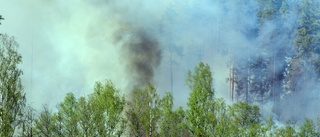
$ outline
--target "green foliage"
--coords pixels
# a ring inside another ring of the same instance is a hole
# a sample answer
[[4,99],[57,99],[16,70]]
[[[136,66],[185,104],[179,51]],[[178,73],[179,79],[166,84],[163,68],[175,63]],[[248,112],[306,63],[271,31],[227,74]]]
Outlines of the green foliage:
[[285,126],[286,127],[282,127],[278,129],[277,129],[275,133],[276,137],[296,137],[297,135],[297,131],[296,133],[295,126],[296,122],[291,120],[289,122],[288,120]]
[[214,136],[221,137],[234,135],[236,134],[233,130],[231,125],[232,125],[230,118],[230,115],[228,111],[227,106],[223,99],[216,99],[215,102],[215,114],[217,122],[217,123],[214,129]]
[[260,131],[259,130],[261,127],[261,123],[260,125],[261,120],[260,119],[261,115],[259,111],[259,107],[255,105],[249,105],[248,103],[242,102],[241,101],[236,103],[231,106],[229,106],[230,119],[232,124],[231,125],[234,133],[239,134],[239,133],[244,135],[247,136],[258,136]]
[[174,112],[173,107],[173,101],[172,93],[168,92],[167,92],[163,98],[161,99],[160,114],[161,112],[160,123],[159,130],[160,128],[159,135],[162,137],[169,137],[184,136],[188,136],[187,128],[185,126],[183,122],[185,118],[185,113],[181,106],[176,110]]
[[238,102],[229,107],[231,116],[231,118],[237,126],[242,127],[248,126],[261,123],[260,122],[260,119],[261,115],[259,111],[259,107],[255,105],[252,106],[245,102],[240,102],[242,101]]
[[24,111],[24,117],[23,115],[21,122],[22,120],[22,123],[20,127],[21,130],[20,135],[24,137],[27,136],[25,137],[30,137],[35,135],[34,131],[34,127],[35,111],[31,106],[27,106],[26,108],[25,106],[23,113]]
[[154,136],[158,136],[158,132],[157,127],[160,117],[160,101],[159,97],[156,92],[156,90],[153,86],[149,84],[145,89],[138,89],[134,91],[133,92],[131,96],[133,96],[132,97],[128,103],[128,109],[126,113],[127,118],[129,126],[129,135],[132,136],[147,136],[149,137]]
[[[125,122],[122,113],[124,109],[125,101],[124,97],[120,93],[114,86],[110,81],[109,81],[104,84],[97,82],[94,89],[94,93],[90,97],[88,102],[90,106],[86,106],[84,99],[80,98],[82,110],[79,114],[82,115],[82,127],[84,128],[89,127],[83,120],[91,120],[90,124],[94,124],[95,127],[88,128],[89,136],[121,136],[124,132],[125,127]],[[85,112],[89,110],[88,109],[92,112]],[[90,119],[84,119],[88,117]],[[83,110],[86,109],[88,110]]]
[[37,136],[41,136],[48,137],[53,136],[53,129],[54,127],[53,123],[54,125],[52,118],[53,120],[52,114],[49,110],[47,106],[44,106],[42,111],[41,112],[39,117],[34,121],[35,123],[34,127],[35,131],[34,131]]
[[77,100],[76,99],[73,93],[69,92],[66,96],[63,102],[59,104],[58,108],[59,112],[58,112],[61,117],[62,123],[62,127],[61,131],[63,135],[70,136],[78,136],[79,134],[79,130],[77,122],[78,120],[78,115],[76,111],[78,106]]
[[[320,46],[319,48],[320,40],[320,32],[319,34],[320,26],[320,2],[315,0],[307,0],[302,2],[299,8],[299,12],[298,25],[296,31],[296,37],[294,41],[294,48],[297,50],[291,62],[290,67],[289,79],[292,81],[290,86],[292,90],[299,91],[303,90],[297,86],[297,83],[304,81],[310,80],[319,81],[320,73],[319,61],[320,59]],[[310,84],[304,84],[306,89],[312,88]]]
[[80,136],[84,136],[88,137],[89,136],[93,136],[94,134],[94,128],[92,128],[93,122],[92,116],[93,114],[93,108],[91,108],[89,103],[88,102],[85,97],[80,97],[78,100],[78,110],[77,110],[79,118],[80,132]]
[[307,118],[302,126],[300,126],[300,130],[299,135],[301,137],[308,137],[317,136],[317,134],[315,130],[315,125],[312,120],[308,119]]
[[167,137],[171,136],[169,137],[178,136],[173,132],[177,131],[175,130],[176,124],[172,124],[175,122],[175,114],[172,109],[173,109],[173,98],[171,93],[167,92],[163,98],[162,97],[161,104],[161,123],[159,129],[160,127],[160,136]]
[[58,112],[51,113],[46,105],[35,118],[32,109],[31,107],[25,110],[26,114],[24,118],[22,124],[20,136],[43,136],[48,137],[53,136],[57,137],[74,136],[82,137],[101,136],[122,136],[151,137],[155,136],[164,137],[174,137],[178,136],[189,137],[223,137],[227,136],[238,137],[256,137],[258,136],[271,137],[319,136],[320,131],[319,120],[316,125],[312,120],[308,119],[298,128],[295,121],[288,121],[285,126],[277,127],[271,116],[263,121],[258,106],[249,104],[245,102],[236,102],[228,106],[223,99],[214,97],[214,90],[212,87],[212,77],[209,66],[201,63],[195,67],[194,73],[189,72],[187,80],[188,84],[192,90],[186,108],[180,107],[174,110],[174,101],[172,93],[168,92],[161,98],[157,94],[155,87],[150,84],[143,89],[138,89],[132,92],[130,99],[126,100],[109,80],[105,83],[97,82],[94,87],[94,92],[86,97],[81,97],[77,100],[72,93],[67,93],[63,102],[59,103],[58,108]]
[[52,128],[54,136],[61,137],[65,136],[64,135],[64,122],[62,116],[60,112],[56,113],[54,113],[52,117],[52,120],[54,125],[53,126],[53,130]]
[[187,127],[185,120],[186,122],[186,111],[182,109],[184,108],[180,107],[179,108],[175,110],[176,117],[175,122],[177,130],[177,132],[176,130],[177,136],[182,136],[187,137],[191,136],[191,135],[188,129],[188,125]]
[[20,76],[22,75],[22,71],[16,66],[21,63],[22,59],[21,55],[17,52],[18,44],[13,37],[6,35],[1,34],[0,37],[0,132],[0,136],[13,136],[16,128],[21,124],[19,119],[23,116],[22,111],[25,105],[25,95],[22,88]]
[[125,104],[125,100],[123,96],[119,92],[109,80],[108,82],[104,83],[97,82],[94,89],[93,93],[89,95],[89,100],[82,96],[78,99],[71,93],[67,93],[67,94],[63,102],[58,105],[58,112],[52,114],[46,106],[38,117],[34,121],[35,123],[33,127],[35,133],[32,135],[43,136],[57,136],[61,137],[68,136],[83,136],[87,137],[94,136],[122,136],[125,130],[126,126],[125,120],[123,116],[123,112]]
[[263,136],[271,136],[269,137],[275,136],[274,133],[277,128],[278,127],[274,124],[276,123],[274,122],[272,117],[268,117],[266,120],[266,124],[265,125],[261,127],[261,131]]
[[[260,20],[260,22],[262,22],[261,20],[267,19],[268,20],[269,20],[273,18],[277,15],[279,8],[280,7],[278,7],[276,2],[273,1],[275,0],[257,0],[258,3],[260,7],[260,10],[258,12],[258,17]],[[281,9],[284,10],[286,9]]]
[[295,42],[295,46],[299,49],[297,55],[297,57],[311,57],[315,54],[318,54],[320,41],[319,42],[320,36],[318,31],[320,28],[320,16],[319,12],[320,12],[319,2],[314,1],[310,0],[306,0],[302,5],[300,9],[300,14],[299,25],[297,31],[297,37]]
[[[191,90],[186,107],[174,108],[174,101],[172,93],[166,93],[163,98],[159,97],[154,86],[150,84],[144,88],[134,90],[126,100],[109,80],[105,83],[96,82],[93,93],[78,99],[72,93],[68,93],[63,102],[59,103],[57,112],[53,113],[45,106],[35,118],[32,108],[23,111],[25,104],[25,96],[23,92],[20,78],[22,71],[16,66],[22,62],[22,58],[17,52],[18,45],[12,37],[0,34],[0,136],[13,136],[17,128],[21,128],[21,136],[126,136],[161,136],[166,137],[185,136],[216,136],[220,137],[227,136],[279,136],[283,137],[300,136],[320,136],[320,121],[316,124],[308,118],[299,128],[295,122],[289,121],[284,127],[277,127],[272,118],[263,121],[258,106],[249,104],[253,102],[265,103],[265,99],[272,99],[277,106],[287,94],[314,88],[309,86],[316,86],[320,79],[320,2],[316,0],[307,0],[294,4],[287,0],[254,0],[252,5],[253,9],[240,9],[246,12],[256,11],[257,17],[244,22],[251,27],[235,29],[235,33],[243,33],[244,39],[258,44],[250,47],[247,55],[237,59],[237,54],[230,56],[230,62],[236,62],[230,66],[230,76],[232,73],[232,91],[236,92],[238,98],[245,98],[246,102],[232,102],[235,104],[227,105],[224,100],[215,98],[215,91],[212,84],[213,78],[209,65],[200,62],[193,72],[189,71],[187,77],[186,82]],[[176,43],[172,42],[170,49],[171,54],[175,53],[182,57],[182,50],[176,47]],[[308,82],[313,81],[317,84],[306,84],[302,87],[297,85],[304,81]],[[226,5],[220,9],[230,10]],[[176,16],[167,15],[171,20]],[[0,22],[4,19],[0,14]],[[172,66],[172,58],[170,54],[171,62]],[[253,54],[249,53],[259,51]],[[170,35],[167,39],[171,39]]]
[[186,117],[188,128],[193,135],[196,136],[209,136],[208,132],[209,133],[213,131],[215,127],[216,123],[215,115],[214,110],[214,90],[212,87],[212,82],[213,80],[209,65],[200,62],[198,66],[195,67],[194,72],[195,73],[188,72],[187,80],[186,81],[191,91],[187,104],[189,108],[187,111]]

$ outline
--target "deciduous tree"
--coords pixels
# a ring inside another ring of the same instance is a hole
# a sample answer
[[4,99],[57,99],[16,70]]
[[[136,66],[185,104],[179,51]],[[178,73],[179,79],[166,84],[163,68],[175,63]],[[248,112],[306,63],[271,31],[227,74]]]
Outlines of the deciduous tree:
[[41,112],[40,113],[40,114],[36,120],[35,118],[35,132],[37,136],[49,137],[53,136],[53,132],[52,132],[54,127],[53,126],[54,124],[52,119],[52,114],[49,109],[48,106],[43,106],[43,108]]
[[22,87],[20,76],[22,75],[22,71],[18,68],[18,64],[22,63],[22,56],[17,52],[18,44],[13,37],[11,37],[3,33],[0,37],[0,127],[1,133],[0,131],[0,136],[13,136],[14,133],[19,124],[21,124],[18,119],[22,117],[22,111],[25,105],[25,94]]
[[211,71],[209,65],[204,63],[200,62],[198,66],[196,66],[193,73],[192,74],[189,70],[186,81],[191,91],[190,95],[189,96],[187,104],[189,108],[186,115],[187,125],[190,132],[195,136],[209,136],[209,133],[214,132],[213,129],[214,130],[216,124],[216,120],[214,112],[214,90],[212,87],[212,82],[213,80]]
[[163,98],[161,100],[160,113],[161,113],[159,129],[160,130],[159,132],[160,136],[164,137],[168,137],[185,136],[183,137],[189,136],[188,133],[187,129],[184,124],[185,116],[184,110],[180,106],[177,110],[173,110],[174,100],[171,92],[167,92]]
[[158,128],[157,128],[160,116],[160,109],[159,111],[160,101],[158,94],[157,96],[156,90],[153,86],[149,84],[143,89],[138,89],[134,91],[133,91],[131,100],[130,101],[128,105],[128,109],[126,113],[127,118],[129,127],[129,134],[130,136],[145,137],[150,137],[157,136],[158,134]]
[[[124,133],[125,127],[124,115],[123,114],[125,102],[124,96],[120,94],[119,90],[116,89],[113,84],[109,81],[104,84],[99,82],[97,82],[94,89],[94,93],[90,96],[89,103],[90,108],[92,111],[91,110],[92,123],[88,123],[90,124],[94,124],[95,127],[92,127],[93,131],[93,136],[120,136]],[[82,114],[79,115],[82,115],[86,113],[86,112]],[[85,116],[88,117],[90,116]]]
[[77,111],[76,113],[78,103],[73,93],[69,92],[66,96],[63,102],[59,104],[58,109],[58,116],[61,116],[62,122],[63,131],[63,135],[68,136],[77,136],[79,135],[78,118]]
[[232,123],[232,129],[234,129],[236,134],[241,134],[245,136],[258,136],[259,134],[259,130],[261,127],[260,123],[261,121],[260,119],[261,115],[259,111],[259,107],[255,105],[249,105],[248,103],[239,101],[231,106],[229,106],[230,118],[230,119]]

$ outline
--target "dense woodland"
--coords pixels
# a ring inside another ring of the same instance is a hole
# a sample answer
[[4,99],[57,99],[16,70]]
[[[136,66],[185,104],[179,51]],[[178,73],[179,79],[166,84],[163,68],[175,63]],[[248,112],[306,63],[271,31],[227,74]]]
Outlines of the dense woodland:
[[[246,12],[255,12],[257,18],[257,22],[256,26],[240,30],[249,39],[256,42],[256,44],[245,46],[249,51],[244,53],[231,47],[230,52],[230,64],[229,62],[230,73],[229,82],[231,99],[234,101],[244,101],[250,103],[258,103],[262,105],[269,102],[273,102],[274,106],[272,111],[277,115],[277,119],[281,121],[285,121],[295,117],[287,113],[294,113],[301,109],[306,109],[307,103],[317,104],[316,100],[319,100],[319,84],[320,69],[319,65],[320,59],[320,35],[319,31],[320,25],[320,9],[319,1],[313,0],[296,1],[276,0],[256,0],[259,8],[255,11],[243,11]],[[305,116],[308,114],[301,114]]]
[[[215,97],[215,91],[212,84],[214,77],[208,65],[201,62],[191,71],[187,75],[186,82],[189,87],[190,92],[186,106],[175,108],[173,95],[169,91],[161,98],[154,85],[150,83],[133,90],[126,96],[115,87],[111,81],[96,82],[91,94],[77,98],[72,92],[66,94],[64,100],[57,105],[57,111],[53,112],[48,106],[44,105],[42,110],[38,111],[27,105],[24,91],[20,78],[23,72],[17,67],[22,61],[22,57],[17,51],[19,45],[12,36],[5,34],[0,34],[0,136],[28,136],[48,136],[82,136],[86,137],[97,136],[134,136],[138,137],[155,136],[167,137],[210,136],[240,136],[280,136],[287,137],[296,136],[307,137],[320,136],[320,119],[307,119],[301,124],[297,124],[296,119],[290,117],[286,118],[286,113],[282,110],[289,103],[298,103],[291,100],[297,94],[301,99],[315,102],[320,99],[318,91],[318,85],[320,77],[320,3],[315,0],[308,0],[302,1],[298,4],[293,4],[285,0],[255,0],[259,8],[254,10],[257,16],[258,23],[255,27],[243,30],[239,29],[244,35],[253,40],[257,40],[258,45],[246,48],[253,50],[253,54],[244,55],[231,47],[229,51],[230,61],[228,65],[230,69],[228,81],[230,85],[230,94],[233,104],[227,105],[224,99]],[[262,118],[259,107],[255,104],[263,104],[270,101],[274,102],[273,111],[277,117]],[[273,28],[268,34],[268,39],[260,39],[260,33],[269,28]],[[276,123],[280,120],[283,124]],[[311,92],[316,93],[309,96]],[[0,20],[4,19],[0,15]]]

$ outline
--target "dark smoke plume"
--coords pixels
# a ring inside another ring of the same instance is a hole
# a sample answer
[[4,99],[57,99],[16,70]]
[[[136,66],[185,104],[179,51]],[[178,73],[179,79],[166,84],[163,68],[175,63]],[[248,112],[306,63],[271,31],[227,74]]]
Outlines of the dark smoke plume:
[[129,91],[134,90],[138,88],[141,88],[147,84],[153,82],[154,74],[155,69],[160,65],[161,59],[161,50],[156,39],[149,33],[143,30],[122,30],[116,33],[115,42],[120,44],[120,57],[125,65],[125,70],[127,74],[127,77],[129,81],[128,87]]

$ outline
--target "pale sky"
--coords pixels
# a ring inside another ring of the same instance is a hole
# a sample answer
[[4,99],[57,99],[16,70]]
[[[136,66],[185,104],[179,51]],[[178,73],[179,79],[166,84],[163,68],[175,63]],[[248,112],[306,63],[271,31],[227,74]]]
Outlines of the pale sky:
[[[228,89],[226,80],[228,72],[227,66],[228,58],[225,54],[226,46],[222,46],[222,38],[225,45],[232,45],[240,43],[247,43],[241,34],[231,29],[234,25],[233,10],[226,11],[222,8],[225,3],[213,2],[207,0],[200,2],[196,0],[180,0],[176,1],[164,0],[160,2],[153,2],[149,0],[118,0],[114,2],[106,0],[31,0],[27,1],[9,0],[3,0],[0,5],[0,14],[5,18],[0,26],[0,32],[15,37],[20,46],[19,51],[24,59],[20,67],[23,71],[22,81],[27,97],[27,103],[38,109],[44,104],[48,104],[53,109],[64,97],[67,92],[73,92],[77,97],[90,94],[95,81],[110,80],[115,83],[116,87],[124,92],[129,83],[125,62],[126,58],[121,54],[121,49],[113,40],[116,32],[122,28],[137,28],[152,32],[152,36],[156,39],[162,52],[160,65],[154,70],[154,83],[160,95],[167,91],[171,90],[170,83],[170,47],[174,47],[183,54],[173,53],[173,94],[177,105],[185,105],[188,97],[189,91],[185,83],[185,78],[188,70],[192,70],[200,60],[210,64],[214,77],[214,85],[218,97],[228,98]],[[236,40],[226,40],[225,33]],[[221,20],[222,17],[229,20],[229,24]]]

